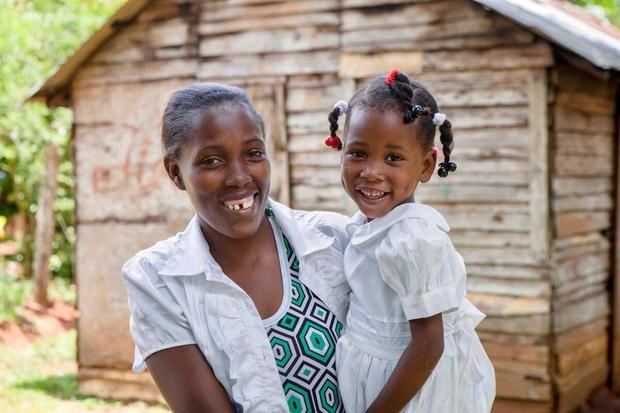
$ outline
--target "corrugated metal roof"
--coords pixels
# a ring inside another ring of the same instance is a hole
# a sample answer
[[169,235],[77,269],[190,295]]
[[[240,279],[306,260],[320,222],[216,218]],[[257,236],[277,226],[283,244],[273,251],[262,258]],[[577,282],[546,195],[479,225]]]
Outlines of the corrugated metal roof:
[[533,31],[552,42],[584,58],[597,67],[607,70],[620,70],[620,30],[608,23],[600,21],[584,10],[565,1],[559,0],[472,0],[504,16]]
[[[607,70],[620,70],[620,30],[610,25],[599,21],[585,11],[563,0],[471,0],[498,13],[539,34],[550,41],[584,58],[597,67]],[[79,67],[98,50],[100,46],[127,22],[132,20],[152,0],[129,0],[95,33],[49,78],[35,92],[29,100],[44,101],[52,105],[69,105],[65,98],[66,90]]]

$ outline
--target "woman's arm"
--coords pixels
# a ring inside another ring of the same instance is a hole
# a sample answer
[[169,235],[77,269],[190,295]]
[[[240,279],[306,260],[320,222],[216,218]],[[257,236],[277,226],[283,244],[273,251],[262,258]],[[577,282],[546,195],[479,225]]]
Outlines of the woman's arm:
[[235,410],[225,390],[215,376],[210,366],[196,345],[186,345],[162,350],[151,355],[145,361],[151,374],[168,405],[174,413],[234,413]]
[[367,410],[367,413],[384,413],[399,412],[415,395],[419,391],[430,375],[441,356],[444,348],[442,315],[440,313],[427,318],[411,320],[409,322],[412,335],[412,340],[401,356],[392,374],[380,393]]

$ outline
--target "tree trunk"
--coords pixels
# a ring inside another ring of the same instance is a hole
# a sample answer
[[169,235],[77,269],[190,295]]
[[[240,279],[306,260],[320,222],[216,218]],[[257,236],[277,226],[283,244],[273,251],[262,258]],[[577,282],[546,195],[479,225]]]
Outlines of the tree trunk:
[[54,234],[54,214],[53,210],[57,186],[57,177],[59,160],[58,149],[56,145],[50,142],[45,147],[45,175],[39,193],[38,206],[36,214],[35,247],[33,262],[34,298],[37,303],[44,306],[48,305],[48,298],[47,291],[50,278],[49,261],[51,255],[53,234]]

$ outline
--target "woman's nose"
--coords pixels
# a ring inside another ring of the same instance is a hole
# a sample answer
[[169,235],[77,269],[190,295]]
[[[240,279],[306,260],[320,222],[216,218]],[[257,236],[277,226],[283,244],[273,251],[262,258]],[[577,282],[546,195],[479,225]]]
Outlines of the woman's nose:
[[232,186],[241,187],[252,181],[251,176],[244,166],[241,162],[230,162],[229,165],[228,172],[224,182],[228,186]]

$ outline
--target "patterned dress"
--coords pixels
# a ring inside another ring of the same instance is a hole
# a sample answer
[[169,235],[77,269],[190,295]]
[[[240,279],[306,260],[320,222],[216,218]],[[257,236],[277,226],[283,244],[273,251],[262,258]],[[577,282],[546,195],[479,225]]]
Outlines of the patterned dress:
[[299,278],[299,262],[289,242],[279,229],[273,217],[270,217],[280,257],[283,285],[285,289],[282,307],[275,315],[263,320],[280,375],[284,392],[291,412],[344,412],[343,406],[338,388],[335,364],[335,355],[336,343],[342,334],[343,326],[317,295],[302,283]]

